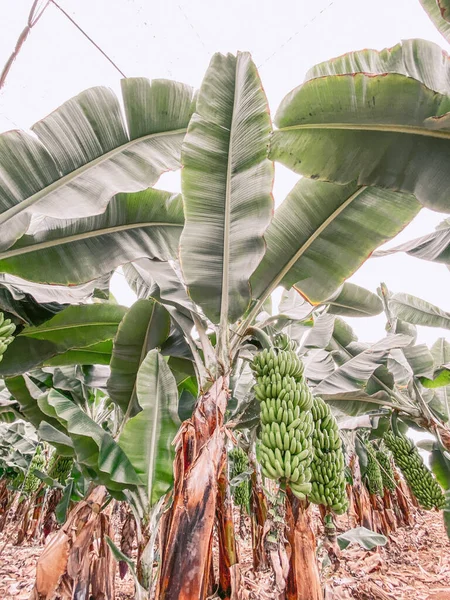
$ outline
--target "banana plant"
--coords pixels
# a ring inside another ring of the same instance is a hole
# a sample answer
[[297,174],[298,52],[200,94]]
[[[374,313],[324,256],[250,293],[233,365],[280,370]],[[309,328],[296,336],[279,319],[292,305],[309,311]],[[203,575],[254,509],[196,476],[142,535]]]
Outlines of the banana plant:
[[[0,160],[4,181],[15,181],[18,185],[0,188],[2,246],[0,250],[0,270],[16,282],[26,280],[38,286],[80,286],[106,276],[121,264],[142,298],[129,310],[107,303],[68,306],[39,324],[28,324],[19,332],[0,366],[0,373],[13,379],[39,367],[52,368],[68,365],[111,365],[106,389],[123,418],[115,432],[105,431],[73,399],[55,389],[35,398],[26,382],[20,402],[38,407],[39,430],[73,451],[91,477],[107,484],[115,494],[144,487],[148,502],[171,487],[155,456],[169,464],[172,440],[175,448],[171,505],[166,511],[157,594],[158,600],[205,599],[208,592],[214,522],[221,505],[217,490],[226,462],[225,442],[229,427],[225,418],[237,371],[263,340],[270,296],[280,286],[302,296],[316,326],[304,340],[304,347],[314,349],[314,336],[339,344],[332,350],[344,364],[319,383],[332,395],[346,382],[344,393],[366,394],[365,404],[380,406],[379,390],[393,398],[381,374],[390,351],[406,348],[410,337],[398,332],[380,343],[372,353],[356,352],[338,315],[379,311],[379,300],[370,301],[344,281],[382,244],[396,235],[425,206],[447,212],[450,92],[446,87],[439,47],[427,42],[411,40],[397,46],[394,52],[359,51],[314,68],[303,84],[287,95],[276,114],[274,131],[258,71],[249,53],[214,55],[195,99],[190,88],[173,82],[126,79],[123,83],[124,121],[113,93],[100,87],[89,90],[69,101],[33,127],[34,137],[18,132],[0,135]],[[304,175],[274,212],[272,195],[275,160]],[[182,195],[149,188],[163,171],[182,166]],[[364,391],[366,380],[374,382],[375,393]],[[326,355],[321,355],[322,367],[331,368]]]

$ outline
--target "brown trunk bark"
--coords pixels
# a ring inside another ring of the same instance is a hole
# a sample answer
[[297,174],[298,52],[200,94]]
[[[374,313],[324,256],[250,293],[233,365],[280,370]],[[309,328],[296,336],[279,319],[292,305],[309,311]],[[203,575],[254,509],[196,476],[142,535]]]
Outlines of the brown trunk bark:
[[346,489],[349,505],[347,513],[348,517],[349,524],[349,528],[356,528],[359,524],[359,520],[357,512],[355,508],[355,503],[353,491],[353,487],[349,484],[346,484]]
[[267,502],[258,473],[254,471],[251,478],[251,524],[252,542],[253,564],[254,570],[267,566],[266,554],[264,548],[264,533],[268,509]]
[[395,471],[394,475],[397,483],[396,493],[397,503],[403,518],[405,525],[412,526],[414,523],[414,519],[411,510],[411,506],[408,501],[407,494],[407,489],[406,485],[397,472]]
[[91,596],[98,600],[109,600],[115,597],[114,588],[115,561],[105,539],[105,535],[113,536],[107,513],[111,508],[111,504],[102,514],[100,511],[106,495],[105,487],[96,487],[84,501],[79,502],[69,514],[66,522],[45,547],[37,562],[35,585],[30,596],[30,600],[53,600],[59,598],[86,598]]
[[368,492],[362,483],[359,462],[356,455],[352,455],[349,465],[352,472],[353,482],[353,495],[356,512],[358,516],[358,520],[360,525],[372,530],[373,528],[372,512],[370,504],[370,500]]
[[393,508],[392,500],[390,491],[386,488],[384,488],[383,504],[384,506],[384,516],[389,527],[390,531],[396,531],[397,527],[397,520]]
[[323,594],[316,555],[316,540],[311,525],[311,518],[307,507],[288,491],[286,497],[286,529],[287,537],[290,547],[290,566],[287,581],[286,600],[323,600]]
[[169,510],[161,552],[161,566],[156,596],[157,600],[205,600],[207,592],[210,570],[211,540],[217,505],[217,484],[223,465],[224,436],[223,427],[223,417],[226,407],[228,395],[227,382],[220,377],[198,401],[192,417],[183,423],[177,438],[176,456],[174,463],[174,496],[172,505]]
[[219,588],[218,592],[220,597],[226,600],[230,600],[236,597],[240,581],[239,559],[236,545],[234,524],[233,520],[232,503],[226,472],[226,453],[224,452],[223,462],[224,466],[220,475],[218,483],[217,512],[217,525],[219,549]]

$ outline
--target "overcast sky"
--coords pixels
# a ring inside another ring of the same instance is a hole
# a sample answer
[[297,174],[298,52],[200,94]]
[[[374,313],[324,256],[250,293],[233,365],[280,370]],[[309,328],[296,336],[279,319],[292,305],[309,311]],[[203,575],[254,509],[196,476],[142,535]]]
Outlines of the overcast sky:
[[[449,50],[444,40],[434,28],[417,0],[298,0],[227,0],[165,0],[161,2],[145,2],[137,0],[58,0],[60,4],[106,52],[126,75],[177,79],[198,88],[213,52],[251,51],[258,66],[273,114],[286,93],[302,82],[305,72],[314,64],[352,50],[392,46],[401,40],[417,37],[433,41]],[[0,94],[0,131],[17,128],[27,128],[70,97],[91,86],[104,85],[119,91],[120,75],[111,65],[52,4],[32,31],[8,77],[6,85]],[[412,293],[450,311],[450,273],[445,267],[400,255],[367,261],[350,280],[375,292],[381,280],[393,291]],[[0,25],[0,68],[7,60],[26,21],[32,0],[1,0],[2,18]],[[395,244],[432,231],[445,215],[425,210],[395,239]],[[362,341],[374,341],[384,336],[384,317],[352,319],[351,323]],[[278,205],[299,177],[277,165],[275,185],[275,198]],[[134,300],[121,275],[116,275],[111,289],[120,303],[129,304]],[[449,336],[445,330],[420,328],[418,340],[431,344],[440,336]],[[179,174],[162,176],[158,187],[179,192]]]

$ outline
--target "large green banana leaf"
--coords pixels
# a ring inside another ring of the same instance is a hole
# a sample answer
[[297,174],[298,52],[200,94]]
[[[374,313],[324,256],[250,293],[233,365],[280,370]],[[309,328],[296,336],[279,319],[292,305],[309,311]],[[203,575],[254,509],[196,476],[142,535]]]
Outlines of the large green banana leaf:
[[42,361],[43,366],[48,367],[75,365],[109,365],[110,363],[113,350],[113,339],[103,341],[81,348],[74,348],[46,359]]
[[24,376],[18,376],[5,379],[5,383],[9,391],[19,405],[20,410],[28,422],[38,429],[42,422],[46,421],[55,428],[61,430],[62,428],[58,421],[44,414],[38,406],[37,399],[43,392],[30,378],[26,373]]
[[448,1],[447,4],[446,18],[443,16],[440,4],[441,4],[441,0],[419,0],[422,6],[435,26],[445,39],[450,43],[450,23],[448,17]]
[[178,392],[175,379],[168,365],[160,353],[155,349],[149,352],[140,367],[137,378],[137,395],[139,404],[142,409],[140,413],[127,421],[119,439],[119,444],[125,452],[131,463],[145,485],[151,505],[155,504],[163,494],[170,489],[173,479],[173,470],[174,450],[172,442],[180,424],[178,416]]
[[38,401],[41,410],[51,416],[57,419],[65,429],[73,444],[78,462],[91,470],[97,477],[98,482],[106,486],[111,490],[117,491],[136,486],[141,485],[141,481],[126,455],[121,448],[108,433],[72,401],[57,391],[53,389],[45,396],[41,396]]
[[421,82],[430,89],[443,94],[450,94],[450,62],[444,54],[439,45],[422,39],[405,40],[391,48],[387,48],[380,51],[369,49],[351,52],[316,65],[307,72],[305,81],[320,77],[356,73],[369,73],[374,74],[395,73],[405,75]]
[[373,255],[375,257],[381,257],[400,252],[404,252],[414,257],[434,262],[447,264],[450,268],[450,218],[443,220],[437,227],[435,231],[419,238],[414,239],[389,249],[376,251]]
[[249,279],[264,254],[263,234],[271,219],[273,203],[271,194],[273,179],[273,164],[266,158],[271,127],[267,102],[257,70],[248,53],[238,53],[237,56],[216,54],[212,59],[198,95],[196,112],[191,119],[182,152],[182,185],[186,223],[181,239],[180,249],[182,269],[192,299],[203,308],[205,314],[212,322],[226,324],[237,320],[245,311],[250,301]]
[[[435,210],[446,212],[450,211],[448,191],[450,184],[450,171],[448,167],[450,159],[450,95],[441,94],[425,86],[421,81],[396,73],[371,74],[365,73],[352,73],[315,78],[290,92],[281,103],[275,118],[278,129],[273,136],[270,156],[297,172],[308,177],[345,184],[356,180],[359,185],[373,185],[414,194],[423,205]],[[439,68],[432,63],[428,63],[428,69]]]
[[251,279],[252,292],[255,298],[263,299],[280,285],[288,289],[294,285],[312,303],[318,303],[327,299],[365,260],[375,248],[398,233],[418,212],[420,205],[412,196],[378,188],[359,187],[355,184],[340,185],[301,179],[276,211],[274,218],[265,235],[267,247],[266,254]]
[[165,170],[179,168],[181,145],[192,110],[192,89],[180,83],[162,80],[151,81],[141,78],[122,79],[122,97],[126,118],[124,122],[118,98],[109,89],[100,87],[89,89],[68,101],[31,128],[36,137],[20,131],[11,131],[0,136],[0,204],[1,248],[7,248],[26,231],[32,214],[42,214],[67,219],[91,216],[103,212],[111,198],[119,192],[135,192],[152,186]]
[[338,315],[350,317],[361,317],[374,316],[381,313],[383,309],[383,305],[379,296],[361,287],[351,283],[345,282],[342,287],[338,289],[334,295],[327,299],[324,303],[329,306],[328,313]]
[[409,344],[411,340],[408,336],[397,334],[388,337],[372,345],[366,350],[358,354],[353,358],[347,361],[332,374],[318,384],[313,393],[318,395],[325,394],[330,395],[344,392],[355,391],[363,389],[374,372],[381,364],[384,364],[390,351],[395,348],[403,348]]
[[392,295],[389,301],[389,306],[393,315],[411,324],[433,327],[441,327],[446,329],[450,329],[450,313],[443,310],[433,304],[411,295],[402,293]]
[[147,257],[165,261],[177,255],[178,243],[184,221],[181,196],[154,189],[150,189],[133,194],[119,194],[111,201],[103,214],[79,219],[68,220],[47,218],[39,222],[37,230],[32,234],[25,235],[9,249],[0,253],[0,270],[36,282],[69,285],[83,283],[110,272],[120,265],[142,257]]
[[136,393],[136,385],[137,375],[141,365],[150,350],[161,346],[167,340],[170,330],[170,316],[166,309],[153,299],[140,299],[129,309],[119,326],[114,342],[114,348],[111,361],[111,373],[107,386],[108,392],[111,398],[125,413],[133,415],[137,413],[139,409]]
[[98,348],[97,344],[114,338],[119,324],[126,312],[126,307],[103,303],[69,306],[48,321],[38,327],[26,327],[11,343],[0,364],[0,375],[8,376],[21,374],[45,362],[56,355],[62,354],[69,350],[82,348],[91,351]]

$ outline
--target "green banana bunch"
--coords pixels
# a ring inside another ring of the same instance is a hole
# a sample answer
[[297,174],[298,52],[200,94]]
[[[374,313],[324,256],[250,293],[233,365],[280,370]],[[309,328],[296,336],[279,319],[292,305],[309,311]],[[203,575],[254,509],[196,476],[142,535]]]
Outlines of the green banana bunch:
[[[258,455],[264,475],[272,479],[281,479],[288,484],[294,494],[302,500],[311,493],[311,471],[310,467],[313,456],[312,435],[314,427],[311,410],[313,399],[310,391],[303,376],[304,365],[292,349],[284,350],[274,348],[270,350],[265,349],[256,355],[251,365],[257,382],[254,387],[255,396],[260,403],[260,416],[261,422],[260,443],[258,447]],[[288,337],[288,347],[292,344]]]
[[279,333],[275,338],[274,342],[274,346],[282,350],[291,351],[295,352],[297,348],[297,343],[290,339],[288,335],[284,333]]
[[376,451],[376,458],[380,466],[381,475],[384,488],[390,491],[394,491],[397,486],[396,485],[393,468],[390,456],[386,453],[381,450]]
[[309,499],[313,503],[328,506],[337,514],[342,514],[347,510],[348,504],[346,492],[345,469],[345,462],[338,425],[328,405],[319,397],[314,397],[312,412],[314,423],[313,439],[314,455],[311,466],[312,478],[311,477],[312,489]]
[[391,431],[387,431],[384,436],[384,441],[393,454],[395,463],[399,467],[409,486],[421,507],[427,510],[435,508],[442,509],[445,503],[445,498],[441,488],[431,472],[426,466],[417,448],[412,440],[402,434],[396,435]]
[[39,444],[36,449],[35,453],[30,463],[23,487],[24,492],[30,495],[37,491],[41,483],[40,479],[34,475],[34,470],[38,470],[43,471],[45,467],[46,460],[42,452],[42,448]]
[[54,452],[51,457],[49,463],[47,472],[50,477],[55,480],[64,485],[72,469],[73,463],[73,459],[70,457],[62,456],[58,455]]
[[[231,460],[230,469],[230,480],[232,480],[236,477],[248,471],[249,465],[248,457],[245,451],[239,447],[235,447],[228,453]],[[237,506],[242,506],[248,509],[250,501],[250,481],[247,479],[232,488],[232,493],[234,501]]]
[[377,460],[375,450],[373,446],[370,442],[366,442],[365,446],[367,453],[367,472],[366,470],[367,485],[368,489],[371,494],[375,494],[379,496],[383,496],[383,481],[380,466]]
[[3,358],[3,354],[4,354],[9,344],[14,340],[13,333],[15,332],[16,326],[9,318],[5,320],[4,315],[1,311],[0,313],[0,363]]

